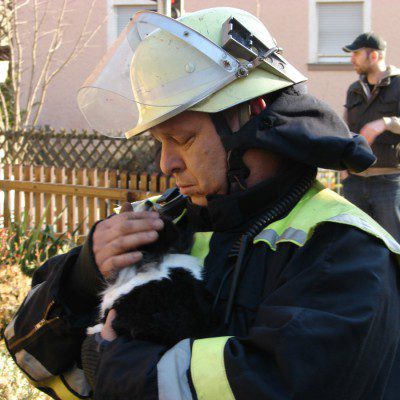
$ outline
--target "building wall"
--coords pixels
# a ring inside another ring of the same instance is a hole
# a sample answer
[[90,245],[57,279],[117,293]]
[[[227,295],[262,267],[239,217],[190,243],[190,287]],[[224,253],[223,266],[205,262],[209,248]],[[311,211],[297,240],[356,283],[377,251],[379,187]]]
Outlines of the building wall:
[[[55,128],[76,129],[89,128],[77,106],[76,99],[76,94],[81,84],[95,67],[105,52],[107,35],[107,25],[105,20],[106,12],[106,0],[96,0],[86,31],[90,34],[100,25],[100,29],[84,49],[74,60],[64,67],[60,73],[54,78],[48,87],[42,112],[37,125],[49,125]],[[66,12],[62,21],[62,38],[60,47],[55,53],[49,72],[54,71],[71,53],[85,22],[91,0],[67,0]],[[27,98],[31,82],[33,34],[34,19],[33,14],[33,0],[27,5],[18,9],[19,35],[23,53],[22,78],[22,89],[21,108],[26,110]],[[44,16],[43,22],[39,31],[41,35],[45,35],[38,41],[37,54],[34,70],[34,83],[43,69],[48,56],[49,42],[53,36],[51,32],[55,29],[62,5],[63,0],[47,0],[39,3],[38,21]],[[26,0],[16,0],[21,4]],[[45,12],[46,2],[48,6]]]
[[[75,60],[70,63],[54,81],[49,90],[45,109],[39,120],[39,124],[46,124],[57,128],[74,129],[89,128],[77,105],[76,96],[78,89],[103,56],[107,45],[107,23],[105,19],[106,11],[106,5],[104,0],[97,0],[93,12],[87,31],[90,32],[95,29],[100,25],[101,27],[99,31]],[[76,36],[76,28],[81,26],[84,23],[87,12],[89,0],[82,2],[82,0],[68,0],[71,5],[71,12],[67,17],[65,23],[67,29],[72,29]],[[71,50],[73,39],[72,39],[68,49]],[[69,35],[66,31],[65,37],[69,37]]]
[[[283,47],[285,57],[305,75],[309,77],[308,86],[310,92],[329,103],[338,113],[342,114],[346,91],[349,84],[357,78],[350,65],[344,66],[325,66],[309,64],[309,50],[310,42],[309,21],[311,0],[208,0],[185,0],[185,7],[187,12],[192,12],[204,8],[219,6],[226,6],[242,8],[258,16],[266,25],[273,36],[277,39],[279,46]],[[100,59],[106,50],[107,38],[107,24],[104,24],[89,47],[72,63],[65,70],[51,85],[39,123],[70,129],[88,128],[76,105],[76,93],[80,85]],[[400,15],[400,2],[396,0],[371,0],[371,25],[372,29],[382,34],[388,42],[387,62],[400,66],[400,49],[398,16]],[[93,16],[94,26],[102,21],[107,11],[107,0],[98,0],[98,5]],[[81,12],[69,14],[69,20],[65,22],[73,29],[81,23],[85,14]],[[82,9],[82,2],[77,0],[69,0],[78,11]]]

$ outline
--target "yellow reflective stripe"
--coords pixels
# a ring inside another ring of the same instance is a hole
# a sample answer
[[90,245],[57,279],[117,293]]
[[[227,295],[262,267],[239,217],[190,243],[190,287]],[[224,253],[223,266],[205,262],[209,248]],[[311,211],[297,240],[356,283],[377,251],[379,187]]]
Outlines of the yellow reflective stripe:
[[253,242],[255,244],[259,242],[264,242],[268,244],[271,250],[275,251],[277,244],[284,242],[290,242],[294,244],[299,246],[303,246],[307,239],[307,233],[303,231],[294,229],[290,227],[288,227],[279,238],[278,234],[272,229],[265,229],[258,234],[255,238]]
[[192,347],[191,368],[190,366],[192,380],[198,400],[233,400],[235,399],[227,377],[224,359],[224,348],[230,336],[225,337],[220,337],[195,340]]
[[276,250],[277,243],[286,242],[291,242],[299,246],[303,246],[311,236],[318,225],[323,223],[330,222],[345,224],[356,227],[382,240],[393,253],[400,254],[400,247],[388,232],[383,228],[367,214],[345,199],[337,194],[326,188],[320,183],[316,182],[307,192],[285,218],[276,221],[266,227],[254,239],[254,243],[262,242],[267,243],[272,250]]
[[88,397],[79,397],[73,394],[65,385],[60,377],[61,376],[55,376],[45,380],[37,382],[30,379],[29,380],[32,385],[38,388],[51,388],[60,400],[72,400],[91,399]]
[[194,234],[194,243],[190,253],[192,256],[196,257],[201,260],[204,265],[204,260],[207,255],[208,255],[209,251],[209,243],[213,232],[198,232]]

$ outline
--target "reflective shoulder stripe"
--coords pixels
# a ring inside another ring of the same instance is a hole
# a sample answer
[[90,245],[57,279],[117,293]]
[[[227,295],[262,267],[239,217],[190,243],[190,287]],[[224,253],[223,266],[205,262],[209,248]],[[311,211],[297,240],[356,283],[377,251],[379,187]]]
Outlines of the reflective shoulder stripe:
[[324,188],[318,181],[303,197],[299,202],[285,218],[274,222],[268,226],[254,238],[254,243],[263,242],[269,245],[272,250],[276,250],[277,243],[286,242],[291,242],[302,247],[311,236],[318,225],[325,222],[331,222],[344,224],[356,227],[374,236],[383,241],[390,250],[396,254],[400,254],[400,246],[387,231],[368,215],[351,203],[342,197],[328,189]]
[[191,250],[190,254],[200,259],[204,266],[204,260],[208,254],[209,252],[209,243],[213,232],[198,232],[194,234],[194,243]]
[[217,400],[215,399],[231,400],[235,399],[227,377],[224,359],[224,352],[225,346],[230,337],[217,337],[215,338],[201,339],[193,341],[191,364],[190,368],[192,380],[198,400]]
[[380,226],[373,226],[377,225],[375,221],[371,221],[375,224],[371,224],[370,222],[360,218],[355,215],[343,214],[330,218],[329,221],[339,223],[350,225],[358,227],[368,233],[381,239],[386,245],[393,253],[400,254],[400,244],[387,232]]
[[289,227],[279,236],[275,230],[266,228],[260,234],[255,237],[254,244],[261,241],[265,242],[269,245],[272,250],[276,250],[276,245],[282,242],[291,242],[299,246],[303,246],[307,239],[307,233],[301,230],[297,230]]
[[192,400],[192,396],[188,381],[187,372],[190,366],[191,352],[190,339],[184,339],[166,352],[157,364],[157,370],[158,392],[159,400]]

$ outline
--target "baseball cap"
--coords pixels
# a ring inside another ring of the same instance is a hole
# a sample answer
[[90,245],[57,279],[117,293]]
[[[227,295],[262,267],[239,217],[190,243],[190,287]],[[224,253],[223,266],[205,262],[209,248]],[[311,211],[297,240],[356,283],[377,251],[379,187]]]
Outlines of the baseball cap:
[[351,44],[342,48],[346,52],[352,52],[362,48],[369,48],[379,50],[386,50],[386,42],[381,36],[374,32],[367,32],[358,36]]

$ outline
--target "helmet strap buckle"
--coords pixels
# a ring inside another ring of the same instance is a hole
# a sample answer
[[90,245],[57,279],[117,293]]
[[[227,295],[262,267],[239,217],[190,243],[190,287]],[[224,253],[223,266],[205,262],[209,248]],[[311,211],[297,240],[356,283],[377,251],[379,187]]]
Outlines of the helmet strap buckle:
[[231,129],[224,116],[223,111],[218,113],[210,114],[211,119],[218,134],[219,135],[227,153],[227,162],[228,166],[227,171],[227,177],[229,193],[245,190],[247,186],[245,181],[250,172],[243,160],[243,155],[247,149],[231,148],[229,146],[224,139],[227,138],[232,137],[234,134]]
[[243,156],[246,150],[240,149],[234,149],[228,151],[227,161],[228,165],[228,169],[227,174],[229,189],[229,193],[233,193],[239,191],[246,190],[247,187],[246,180],[250,173],[250,171],[246,165],[243,160]]

